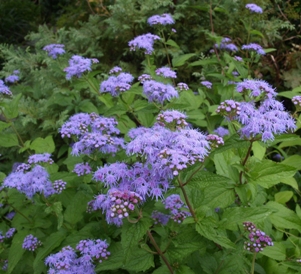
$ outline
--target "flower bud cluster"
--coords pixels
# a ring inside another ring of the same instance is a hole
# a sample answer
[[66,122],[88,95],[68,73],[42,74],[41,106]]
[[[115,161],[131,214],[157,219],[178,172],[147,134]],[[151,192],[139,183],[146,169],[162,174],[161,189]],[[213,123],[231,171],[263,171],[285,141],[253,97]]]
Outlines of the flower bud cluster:
[[66,188],[66,184],[68,184],[62,180],[56,180],[55,182],[54,180],[53,187],[54,189],[57,194],[59,194]]
[[81,240],[76,247],[76,249],[80,251],[81,255],[83,256],[85,260],[89,259],[89,261],[95,260],[96,261],[100,263],[104,260],[108,259],[108,257],[110,253],[111,252],[107,251],[108,246],[109,246],[105,240],[104,241],[99,239],[95,240]]
[[165,206],[165,208],[170,210],[170,218],[175,222],[180,223],[189,216],[191,216],[191,213],[187,211],[182,210],[182,209],[186,209],[188,208],[182,201],[179,195],[175,194],[174,194],[172,195],[171,195],[164,200],[163,203]]
[[142,74],[142,75],[138,77],[138,81],[143,84],[143,83],[148,80],[152,80],[154,79],[150,76],[152,75],[146,74]]
[[170,216],[166,214],[162,213],[158,211],[153,211],[152,215],[151,216],[151,217],[154,221],[155,224],[159,224],[166,225],[168,222],[170,218]]
[[244,222],[243,225],[245,229],[249,232],[250,232],[248,236],[249,240],[250,241],[245,241],[244,245],[244,249],[245,249],[251,252],[255,252],[257,253],[261,251],[267,246],[273,246],[273,242],[272,239],[263,232],[261,230],[257,229],[255,225],[251,222]]
[[24,240],[22,246],[22,248],[27,250],[30,251],[35,251],[38,247],[42,245],[42,242],[38,240],[39,239],[35,237],[31,234],[30,234],[28,235],[24,238]]
[[227,117],[227,118],[231,120],[235,118],[240,112],[241,108],[240,107],[240,103],[233,100],[227,100],[223,102],[222,102],[218,108],[217,107],[216,113],[220,114]]
[[16,229],[15,228],[11,228],[6,232],[5,237],[6,238],[8,239],[11,238],[16,231]]
[[165,78],[177,78],[176,72],[175,72],[168,67],[164,67],[156,69],[155,73],[157,74],[155,75],[161,76]]
[[294,96],[292,99],[293,104],[295,105],[297,109],[299,109],[297,108],[301,109],[301,96]]
[[55,162],[50,158],[51,156],[51,154],[47,153],[43,153],[45,154],[36,154],[29,156],[28,161],[29,165],[30,164],[45,163],[52,164]]
[[179,91],[188,90],[189,90],[189,86],[185,83],[183,83],[181,82],[177,84],[177,88]]
[[210,134],[206,136],[207,141],[209,141],[211,145],[211,147],[216,148],[220,146],[220,145],[224,145],[224,143],[223,138],[213,134]]
[[4,95],[11,96],[13,95],[9,88],[6,86],[2,80],[0,80],[0,94]]
[[117,66],[113,67],[109,72],[109,74],[116,74],[122,71],[122,68]]
[[76,164],[73,170],[73,172],[74,172],[79,176],[85,175],[86,174],[90,174],[92,171],[92,169],[88,163],[78,163],[80,164]]
[[188,124],[186,121],[187,116],[184,114],[178,111],[174,110],[168,110],[159,114],[156,119],[161,126],[165,126],[170,129],[172,130],[184,128],[188,126]]

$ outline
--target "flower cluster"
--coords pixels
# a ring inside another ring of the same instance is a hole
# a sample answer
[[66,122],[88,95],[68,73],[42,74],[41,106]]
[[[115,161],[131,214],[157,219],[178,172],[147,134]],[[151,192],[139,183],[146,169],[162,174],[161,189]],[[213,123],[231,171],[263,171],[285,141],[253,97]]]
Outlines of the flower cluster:
[[301,108],[301,96],[294,96],[292,99],[293,104],[297,107],[295,108]]
[[148,80],[152,80],[154,79],[150,76],[152,75],[146,74],[142,74],[142,75],[138,77],[138,81],[143,84],[143,83]]
[[83,113],[73,115],[68,121],[64,123],[60,131],[62,137],[67,137],[69,138],[74,135],[78,137],[78,141],[73,144],[72,149],[72,155],[87,154],[89,155],[94,152],[97,151],[104,153],[116,153],[120,148],[124,147],[124,143],[123,139],[115,136],[121,132],[116,128],[117,123],[114,118],[108,118],[100,116],[94,113],[89,114]]
[[222,49],[227,50],[233,52],[239,51],[238,50],[238,49],[236,45],[231,42],[233,41],[229,38],[225,37],[226,38],[223,38],[220,44],[215,44],[215,47],[219,49]]
[[53,188],[55,191],[55,193],[60,194],[66,187],[67,183],[62,180],[55,180],[53,184]]
[[0,94],[11,96],[12,96],[12,92],[10,90],[4,83],[1,79],[0,81]]
[[233,120],[239,114],[241,109],[240,104],[240,103],[233,100],[226,100],[219,105],[216,111],[216,113],[220,114],[226,117],[228,118],[226,119]]
[[65,52],[64,47],[66,47],[62,44],[50,44],[46,46],[42,49],[45,50],[47,53],[48,51],[48,56],[53,57],[51,58],[56,59],[59,55],[63,55]]
[[244,45],[240,48],[243,50],[255,51],[256,53],[260,55],[264,55],[266,54],[262,47],[258,44],[254,43],[252,43]]
[[131,51],[135,51],[137,49],[144,49],[146,54],[151,55],[154,50],[153,46],[155,41],[157,40],[161,40],[159,36],[148,33],[143,35],[138,36],[132,40],[128,43],[129,46]]
[[6,83],[14,83],[18,81],[19,81],[19,77],[18,74],[20,73],[19,70],[15,70],[14,72],[13,70],[13,74],[6,77],[5,80]]
[[185,90],[189,90],[189,86],[185,83],[180,82],[180,83],[177,84],[177,87],[179,91]]
[[163,14],[161,15],[156,15],[152,16],[147,20],[148,24],[152,26],[157,25],[170,25],[175,23],[171,15],[169,14]]
[[88,163],[79,163],[74,166],[73,172],[74,172],[79,176],[85,175],[86,174],[90,174],[92,171],[92,169]]
[[30,251],[35,251],[38,247],[42,245],[42,242],[38,240],[39,239],[35,237],[31,234],[27,235],[24,239],[22,246],[23,249]]
[[229,130],[224,128],[225,127],[219,127],[215,130],[214,131],[215,133],[220,136],[223,137],[227,135],[229,135]]
[[99,239],[95,240],[81,240],[76,247],[77,250],[79,250],[82,257],[80,260],[85,261],[92,261],[94,260],[100,263],[104,260],[108,259],[108,257],[110,253],[111,252],[107,251],[108,246],[109,246],[105,240],[104,241]]
[[131,84],[134,79],[134,78],[131,74],[127,73],[121,73],[117,76],[111,76],[106,80],[101,83],[100,88],[100,92],[105,93],[109,93],[113,96],[115,97],[119,95],[120,93],[128,90],[131,88]]
[[165,102],[163,101],[169,101],[173,98],[175,98],[179,96],[177,91],[173,86],[169,84],[165,84],[152,80],[148,80],[143,83],[143,92],[147,97],[150,102],[154,102],[152,101],[158,102],[162,104]]
[[252,97],[256,97],[262,95],[260,94],[265,94],[267,98],[271,98],[276,96],[277,94],[274,88],[266,82],[262,80],[259,80],[245,79],[243,82],[237,83],[236,87],[236,91],[240,93],[242,93],[249,90],[251,91],[250,96]]
[[156,71],[155,71],[157,75],[162,76],[165,78],[177,78],[176,73],[177,72],[175,72],[168,67],[164,67],[156,69]]
[[187,116],[184,114],[176,110],[167,110],[157,115],[156,121],[160,124],[158,125],[164,126],[172,130],[178,130],[182,128],[186,128],[188,125],[188,123],[186,121]]
[[249,3],[251,4],[246,4],[246,6],[244,6],[252,12],[257,13],[263,13],[263,11],[261,7],[253,3]]
[[74,76],[80,78],[84,72],[88,71],[92,71],[91,70],[92,63],[98,63],[98,60],[96,59],[85,58],[77,55],[74,55],[69,61],[69,67],[67,67],[63,70],[67,73],[66,75],[66,79],[69,80]]
[[165,209],[171,210],[170,211],[170,218],[175,222],[180,223],[189,216],[191,216],[191,213],[181,209],[186,209],[188,208],[182,201],[179,195],[175,194],[168,196],[163,202],[164,206],[165,204]]
[[109,72],[109,74],[116,74],[122,71],[122,68],[117,66],[113,67]]
[[28,161],[29,164],[46,163],[51,164],[53,164],[53,160],[51,158],[51,154],[47,153],[43,153],[45,154],[36,154],[29,156]]
[[7,237],[7,239],[12,237],[13,235],[16,231],[16,229],[15,228],[11,228],[6,232],[5,237],[6,239]]
[[273,246],[273,242],[271,238],[268,236],[262,231],[256,228],[256,226],[251,222],[244,222],[243,225],[245,229],[249,232],[250,232],[248,236],[249,240],[244,242],[244,249],[245,249],[251,252],[255,252],[257,253],[263,251],[263,249],[267,246]]
[[153,212],[151,216],[151,217],[154,221],[155,224],[159,224],[166,225],[168,222],[170,218],[170,215],[165,214],[158,211],[153,211]]
[[224,144],[223,138],[213,134],[210,134],[206,136],[207,141],[209,141],[211,145],[211,147],[217,148],[218,147]]
[[212,87],[212,83],[208,81],[202,81],[201,84],[209,89],[213,88]]

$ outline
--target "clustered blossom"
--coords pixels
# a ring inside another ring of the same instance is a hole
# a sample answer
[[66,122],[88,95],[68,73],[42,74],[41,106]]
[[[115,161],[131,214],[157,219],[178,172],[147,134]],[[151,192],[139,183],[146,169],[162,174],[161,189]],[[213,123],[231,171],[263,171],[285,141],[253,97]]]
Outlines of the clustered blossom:
[[294,96],[292,99],[293,104],[298,108],[299,107],[300,109],[301,105],[301,96]]
[[4,260],[2,268],[2,270],[6,271],[8,268],[8,260]]
[[234,59],[239,62],[242,62],[243,60],[244,59],[239,56],[234,56]]
[[15,228],[11,228],[6,232],[5,236],[7,239],[12,237],[13,235],[16,231],[16,229]]
[[56,180],[55,182],[54,180],[53,187],[54,191],[55,189],[55,193],[60,194],[66,187],[67,183],[65,181],[61,180]]
[[202,81],[201,84],[209,89],[213,88],[212,87],[212,83],[208,81]]
[[170,218],[175,222],[180,223],[189,216],[191,216],[191,213],[181,209],[188,209],[188,208],[182,201],[179,195],[175,194],[168,196],[163,202],[164,206],[165,204],[165,209],[171,210],[170,211]]
[[244,249],[251,252],[255,252],[257,253],[263,251],[263,249],[267,246],[273,246],[273,242],[271,238],[268,236],[262,231],[256,228],[255,224],[251,222],[244,222],[243,225],[245,229],[249,232],[250,232],[248,236],[249,240],[244,242]]
[[232,120],[239,114],[241,109],[240,104],[239,102],[235,102],[234,100],[227,100],[223,102],[217,107],[216,113],[220,114],[226,117],[228,118],[226,119]]
[[116,66],[112,68],[109,72],[109,74],[116,74],[122,71],[122,68],[118,66]]
[[218,147],[224,144],[223,138],[213,134],[210,134],[206,136],[207,141],[209,141],[211,145],[211,147],[217,148]]
[[166,225],[168,222],[170,218],[170,216],[166,214],[162,213],[158,211],[153,211],[152,215],[151,216],[151,217],[154,221],[155,224],[159,224]]
[[69,67],[67,67],[63,70],[67,73],[66,75],[66,79],[69,80],[74,76],[80,78],[84,72],[88,71],[92,71],[91,70],[92,63],[96,63],[100,62],[98,60],[93,58],[93,59],[82,57],[83,56],[74,55],[69,61]]
[[160,124],[158,125],[164,126],[172,130],[178,129],[176,130],[178,130],[182,128],[186,128],[188,125],[188,123],[186,121],[187,117],[185,114],[175,110],[167,110],[157,115],[156,121]]
[[180,82],[180,83],[177,84],[177,87],[180,91],[185,90],[189,90],[189,86],[185,83]]
[[251,4],[246,4],[248,5],[244,6],[252,12],[257,13],[263,13],[263,11],[261,7],[253,3],[249,3]]
[[154,50],[153,46],[155,41],[157,40],[161,40],[159,36],[148,33],[143,35],[138,36],[132,40],[128,43],[129,46],[131,51],[135,51],[137,49],[144,49],[146,54],[151,55]]
[[29,235],[27,235],[24,239],[22,246],[23,249],[30,251],[35,251],[38,247],[42,245],[42,242],[38,240],[39,239],[35,237],[31,234]]
[[94,152],[97,151],[104,153],[116,153],[119,149],[124,147],[124,139],[114,136],[120,133],[116,126],[117,126],[117,121],[113,118],[108,118],[100,116],[94,113],[88,114],[84,113],[80,113],[74,115],[70,117],[68,121],[64,123],[60,131],[62,137],[66,137],[70,138],[75,135],[79,140],[73,144],[72,149],[72,154],[74,155],[85,154],[89,155]]
[[86,174],[90,174],[92,171],[92,169],[88,163],[78,163],[80,164],[76,164],[73,170],[73,172],[74,172],[79,176],[85,175]]
[[238,50],[238,49],[236,45],[231,42],[233,41],[229,38],[225,37],[226,38],[223,38],[220,44],[221,45],[215,44],[215,46],[216,48],[221,49],[227,50],[233,52],[239,51]]
[[19,81],[19,77],[18,74],[20,73],[19,70],[14,70],[12,75],[9,75],[9,76],[5,78],[5,82],[8,83],[14,83],[18,81]]
[[2,80],[0,80],[0,94],[11,96],[13,95],[9,88],[6,86]]
[[46,163],[51,164],[53,164],[53,160],[51,158],[51,154],[47,153],[43,153],[45,154],[36,154],[29,156],[28,161],[29,164]]
[[152,80],[148,80],[143,83],[143,92],[147,97],[150,102],[154,101],[163,104],[165,100],[169,101],[173,98],[175,98],[179,96],[177,91],[173,86],[169,84],[165,84]]
[[14,212],[16,211],[12,211],[8,213],[7,213],[5,217],[10,220],[12,220],[14,217],[16,213]]
[[95,274],[95,266],[92,262],[96,261],[100,263],[104,260],[106,260],[110,254],[107,250],[108,246],[107,242],[99,239],[95,240],[89,240],[82,240],[77,244],[76,249],[80,252],[80,256],[77,255],[76,250],[69,246],[64,247],[59,253],[52,254],[45,259],[45,264],[50,267],[48,274],[65,273],[76,273]]
[[48,56],[53,57],[51,58],[56,59],[59,55],[63,55],[65,52],[64,47],[66,46],[62,44],[50,44],[46,46],[42,49],[45,50],[47,53],[48,51]]
[[243,82],[237,83],[236,87],[236,91],[240,93],[242,93],[249,90],[251,91],[250,96],[252,97],[256,97],[262,95],[260,94],[265,94],[267,98],[272,98],[276,96],[277,94],[274,88],[266,82],[262,80],[259,80],[245,79]]
[[134,79],[134,78],[131,74],[127,73],[121,73],[117,76],[111,76],[106,80],[101,83],[100,88],[100,92],[105,93],[109,93],[113,96],[115,97],[119,95],[120,93],[128,90],[131,88],[131,84]]
[[163,14],[161,15],[156,15],[152,16],[147,20],[148,24],[152,26],[157,25],[170,25],[175,23],[171,15],[169,14]]
[[142,75],[138,77],[138,81],[143,84],[143,83],[148,80],[152,80],[154,79],[150,76],[152,75],[146,74],[142,74]]
[[215,130],[214,131],[215,133],[220,136],[223,137],[227,135],[229,135],[229,130],[223,127],[219,127]]
[[240,48],[243,50],[250,50],[248,51],[252,50],[256,52],[258,52],[256,53],[260,55],[264,55],[266,54],[262,47],[258,44],[254,43],[252,43],[244,45]]
[[176,73],[177,72],[175,72],[168,67],[164,67],[156,69],[156,71],[155,71],[157,75],[162,76],[165,78],[177,78]]

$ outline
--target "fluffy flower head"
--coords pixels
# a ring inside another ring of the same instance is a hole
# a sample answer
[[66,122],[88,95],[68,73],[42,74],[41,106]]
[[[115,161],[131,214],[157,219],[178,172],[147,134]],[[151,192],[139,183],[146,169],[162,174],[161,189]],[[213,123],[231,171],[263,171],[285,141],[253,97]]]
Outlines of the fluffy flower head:
[[65,52],[64,47],[66,47],[62,44],[50,44],[46,46],[42,49],[44,50],[49,53],[47,54],[54,59],[56,59],[59,55],[63,55]]
[[154,50],[153,46],[155,41],[157,40],[161,40],[159,36],[148,33],[143,35],[138,36],[132,40],[127,44],[130,46],[130,51],[134,51],[137,49],[141,49],[145,50],[145,54],[151,55]]
[[156,15],[149,17],[147,21],[151,26],[158,25],[170,25],[175,23],[171,15],[169,14],[164,14],[160,15]]

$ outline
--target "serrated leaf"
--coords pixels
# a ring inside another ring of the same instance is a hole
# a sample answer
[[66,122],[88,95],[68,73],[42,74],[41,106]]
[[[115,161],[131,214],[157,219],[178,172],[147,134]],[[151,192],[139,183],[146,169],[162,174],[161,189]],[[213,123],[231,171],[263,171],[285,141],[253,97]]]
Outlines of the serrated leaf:
[[175,57],[172,59],[172,63],[173,67],[179,67],[185,64],[186,61],[192,57],[196,55],[195,54],[191,54],[190,52],[190,54],[186,54]]
[[93,112],[98,114],[98,110],[96,106],[91,102],[87,100],[82,101],[79,105],[79,109],[84,112],[89,113],[93,113]]
[[30,149],[34,150],[37,153],[53,153],[55,149],[55,145],[53,139],[51,135],[50,135],[45,138],[45,139],[40,137],[36,139],[31,143],[30,148]]
[[12,133],[8,134],[6,133],[0,132],[0,147],[8,147],[19,146],[19,143],[17,135]]
[[145,250],[136,247],[132,247],[129,251],[129,255],[128,260],[125,266],[125,269],[132,271],[138,272],[141,271],[145,271],[152,267],[154,267],[154,258],[153,254],[150,253]]
[[264,208],[262,207],[254,208],[236,207],[232,207],[224,210],[222,217],[221,223],[222,223],[224,228],[232,230],[236,230],[237,229],[237,225],[241,225],[242,223],[246,221],[255,222],[262,221],[268,217],[272,212],[273,211],[269,208]]
[[38,251],[35,259],[33,263],[34,270],[36,271],[37,268],[39,268],[39,265],[41,261],[43,262],[46,257],[46,256],[50,255],[55,248],[59,246],[60,246],[61,242],[65,239],[67,233],[63,230],[60,230],[48,236],[43,243],[42,247],[38,249]]
[[283,160],[281,163],[288,166],[291,166],[299,170],[301,169],[301,156],[299,155],[294,155],[290,156]]
[[5,122],[0,121],[0,131],[1,131],[6,128],[10,126],[10,124]]
[[6,118],[9,119],[13,119],[17,117],[19,113],[19,107],[18,107],[20,99],[21,99],[22,95],[21,93],[16,96],[12,97],[14,98],[8,102],[5,102],[5,107],[3,108],[3,112]]
[[[172,39],[168,39],[168,41],[164,44],[166,44],[172,47],[179,49],[180,48],[178,44],[173,40]],[[174,64],[173,66],[175,67]]]
[[189,187],[199,189],[203,189],[211,185],[221,183],[226,183],[231,181],[232,180],[227,177],[226,177],[213,173],[206,171],[203,171],[199,172],[190,180],[188,185]]
[[131,257],[130,250],[133,247],[138,246],[139,241],[145,236],[149,228],[152,224],[151,220],[148,218],[142,218],[136,223],[132,223],[128,222],[124,224],[123,224],[122,228],[121,237],[121,242],[124,252],[124,260],[126,264],[129,260],[130,255]]
[[257,162],[250,167],[248,174],[250,178],[250,182],[260,185],[265,188],[268,188],[273,186],[281,182],[282,179],[285,179],[294,176],[297,170],[293,167],[285,165],[281,163],[277,163],[269,160],[262,160],[264,161]]
[[281,204],[285,204],[286,203],[293,197],[294,193],[291,191],[282,191],[280,192],[279,192],[274,195],[275,199],[275,201]]
[[276,242],[275,242],[273,246],[268,246],[263,249],[260,253],[266,256],[275,260],[282,261],[286,259],[286,248],[283,244]]
[[253,142],[252,147],[252,149],[254,156],[260,160],[262,160],[264,158],[266,151],[266,147],[264,147],[259,143],[261,142],[255,141],[257,142]]

